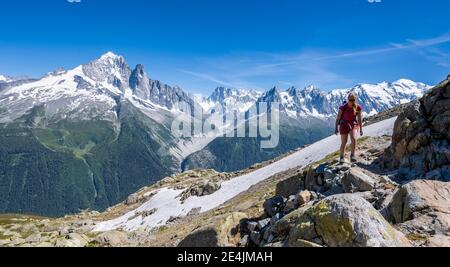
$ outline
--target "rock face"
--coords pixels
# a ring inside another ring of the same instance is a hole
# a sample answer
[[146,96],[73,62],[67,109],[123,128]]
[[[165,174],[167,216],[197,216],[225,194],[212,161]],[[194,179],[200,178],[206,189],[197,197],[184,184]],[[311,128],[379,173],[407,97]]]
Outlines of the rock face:
[[449,146],[450,138],[450,80],[447,79],[433,89],[419,101],[407,108],[398,118],[395,125],[392,145],[386,152],[383,159],[383,164],[389,168],[400,168],[404,177],[408,179],[428,179],[450,181],[450,150]]
[[326,245],[332,247],[387,247],[410,246],[409,241],[399,232],[392,227],[372,205],[363,199],[353,194],[342,194],[333,196],[325,199],[309,209],[298,219],[295,226],[291,231],[289,237],[289,245],[294,246],[297,244],[304,244],[304,241],[321,241]]
[[435,246],[450,246],[450,183],[435,181],[417,180],[405,185],[397,191],[388,207],[391,218],[395,224],[397,222],[399,228],[418,245]]

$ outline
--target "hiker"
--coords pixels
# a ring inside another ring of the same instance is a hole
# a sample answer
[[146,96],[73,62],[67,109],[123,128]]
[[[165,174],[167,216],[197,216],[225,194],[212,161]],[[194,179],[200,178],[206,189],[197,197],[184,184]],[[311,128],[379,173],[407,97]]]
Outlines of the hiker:
[[341,137],[340,160],[341,164],[345,162],[345,151],[348,140],[348,136],[350,135],[351,141],[351,162],[356,162],[356,148],[357,144],[358,132],[359,130],[360,135],[363,136],[362,121],[362,116],[361,114],[362,108],[357,102],[357,98],[354,93],[350,93],[348,97],[348,102],[344,102],[344,104],[340,107],[336,122],[336,136],[340,133]]

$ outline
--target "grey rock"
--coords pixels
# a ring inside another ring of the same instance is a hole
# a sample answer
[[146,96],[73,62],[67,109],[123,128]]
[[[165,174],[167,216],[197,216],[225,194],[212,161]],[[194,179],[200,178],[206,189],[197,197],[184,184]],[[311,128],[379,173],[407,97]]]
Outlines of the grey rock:
[[328,167],[329,166],[328,163],[324,163],[326,164],[322,164],[315,169],[315,173],[317,174],[321,174],[323,175]]
[[276,214],[274,217],[273,216],[270,220],[270,225],[272,226],[276,224],[277,222],[283,218],[283,214],[281,213]]
[[238,246],[241,240],[240,239],[239,230],[242,226],[243,221],[247,221],[248,219],[247,215],[243,213],[235,212],[230,215],[222,220],[218,222],[205,226],[193,232],[184,238],[178,245],[178,247],[230,247],[230,246],[234,247]]
[[288,200],[286,202],[285,206],[284,211],[287,212],[297,209],[299,206],[299,201],[295,195],[291,195],[293,196],[289,196]]
[[298,205],[301,206],[303,206],[310,202],[314,198],[313,194],[309,191],[301,191],[297,196]]
[[336,179],[338,176],[338,174],[332,170],[330,169],[326,169],[324,173],[324,179],[327,181],[332,181],[336,180]]
[[253,243],[258,246],[261,244],[263,238],[262,237],[261,233],[255,231],[250,234],[250,238]]
[[133,205],[139,203],[139,198],[137,194],[132,194],[126,199],[125,204],[128,205]]
[[180,199],[182,201],[184,201],[190,197],[193,196],[201,197],[202,196],[210,195],[217,191],[221,188],[221,184],[217,182],[205,181],[204,182],[198,183],[192,185],[182,193],[181,192]]
[[434,88],[419,101],[408,107],[403,113],[399,115],[395,124],[392,145],[387,149],[382,158],[381,162],[384,167],[395,169],[399,168],[403,170],[401,175],[406,179],[415,179],[420,178],[445,180],[445,176],[440,175],[435,170],[444,168],[450,164],[448,157],[443,152],[449,147],[448,142],[450,139],[450,99],[446,98],[445,94],[449,89],[450,81],[446,80]]
[[240,243],[240,247],[248,247],[249,245],[250,239],[249,235],[246,235],[242,237]]
[[272,198],[265,201],[264,205],[264,209],[266,213],[269,217],[272,217],[283,210],[284,206],[284,198],[279,196]]
[[179,243],[178,247],[220,247],[219,238],[217,230],[215,227],[207,226],[195,231],[189,235],[183,240]]
[[330,189],[328,191],[324,192],[324,196],[326,197],[339,194],[345,193],[343,188],[340,186],[336,184],[332,185]]
[[117,247],[126,245],[128,242],[128,236],[126,233],[118,231],[108,231],[110,232],[106,232],[102,233],[96,237],[95,241],[102,246]]
[[276,195],[279,196],[286,198],[297,193],[303,186],[302,175],[298,174],[278,183],[276,187]]
[[372,177],[365,173],[361,168],[357,167],[351,169],[347,175],[345,175],[342,181],[343,188],[346,193],[362,192],[366,191],[370,191],[374,189],[376,185],[377,181]]
[[435,212],[450,213],[450,183],[436,181],[418,180],[409,183],[405,185],[396,192],[389,206],[389,211],[393,218],[395,223],[402,223],[414,219],[414,217],[431,211]]
[[298,219],[289,236],[289,243],[294,244],[300,240],[312,241],[316,238],[320,238],[327,246],[334,247],[383,247],[410,246],[409,242],[403,234],[394,229],[370,203],[361,198],[351,194],[343,194],[330,197],[323,200],[309,209]]
[[311,169],[307,172],[305,180],[305,189],[313,191],[318,189],[318,183],[317,179],[319,175],[319,174],[316,173],[315,170]]
[[265,219],[258,221],[257,226],[258,229],[261,230],[265,229],[266,227],[270,225],[271,220],[272,219],[268,218],[266,219]]
[[65,238],[59,239],[56,242],[55,246],[58,247],[84,247],[88,244],[89,240],[89,238],[87,236],[75,233],[69,233]]
[[263,239],[268,242],[269,238],[272,234],[271,228],[270,227],[266,229],[263,231]]
[[42,237],[40,233],[37,233],[33,234],[26,238],[25,241],[28,243],[36,243],[41,242],[41,239]]
[[258,227],[258,223],[256,222],[248,222],[247,224],[247,228],[249,232],[251,232],[255,231]]

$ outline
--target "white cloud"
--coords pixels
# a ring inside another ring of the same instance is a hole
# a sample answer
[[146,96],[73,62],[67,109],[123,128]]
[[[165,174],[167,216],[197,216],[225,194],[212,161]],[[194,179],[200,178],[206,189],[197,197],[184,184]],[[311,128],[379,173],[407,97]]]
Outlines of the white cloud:
[[[276,83],[287,86],[295,85],[300,87],[311,84],[327,88],[334,88],[339,85],[345,85],[350,86],[358,82],[344,75],[345,71],[341,71],[337,66],[340,62],[347,63],[352,59],[366,58],[401,51],[407,51],[421,56],[425,59],[442,67],[449,67],[449,54],[437,48],[438,45],[450,43],[450,32],[433,38],[416,40],[409,39],[401,43],[391,43],[383,47],[350,51],[342,51],[326,52],[318,50],[304,50],[298,53],[281,53],[277,54],[271,53],[233,54],[221,57],[200,59],[197,65],[202,66],[202,70],[196,72],[192,71],[182,71],[186,74],[224,86],[238,88],[252,88],[258,90],[265,90],[263,83]],[[386,57],[379,56],[374,58],[382,60]]]
[[185,70],[179,70],[182,72],[198,78],[216,83],[220,85],[230,87],[234,87],[233,84],[221,80],[211,75],[207,74],[201,73]]
[[356,51],[326,56],[321,58],[317,58],[317,60],[321,60],[342,58],[351,57],[358,57],[386,53],[395,51],[412,49],[417,48],[424,48],[441,44],[448,43],[450,42],[450,33],[448,33],[434,38],[418,40],[408,40],[404,43],[399,44],[391,43],[388,47],[372,49]]

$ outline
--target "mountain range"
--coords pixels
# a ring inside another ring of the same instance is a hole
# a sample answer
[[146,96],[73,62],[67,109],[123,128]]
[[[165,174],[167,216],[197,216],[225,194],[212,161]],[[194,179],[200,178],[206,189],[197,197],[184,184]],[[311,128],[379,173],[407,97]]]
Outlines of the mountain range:
[[[430,86],[404,79],[391,83],[361,84],[349,89],[343,89],[324,92],[312,85],[300,90],[294,87],[284,90],[275,87],[264,93],[252,90],[241,90],[218,87],[209,98],[196,97],[177,87],[173,87],[150,78],[141,64],[131,69],[123,57],[109,52],[89,63],[70,70],[56,70],[39,79],[22,78],[17,80],[0,75],[0,172],[0,213],[29,213],[52,216],[58,216],[77,212],[81,209],[103,210],[124,200],[130,193],[179,171],[197,168],[210,168],[219,171],[235,171],[278,156],[304,145],[312,143],[330,134],[336,112],[350,91],[356,93],[366,115],[371,115],[419,98],[428,90]],[[178,137],[170,131],[173,120],[183,114],[179,103],[187,103],[193,110],[198,108],[208,115],[219,107],[225,110],[236,110],[243,113],[262,102],[280,102],[280,145],[274,149],[262,149],[260,145],[261,138],[226,138],[220,135],[212,136]]]

